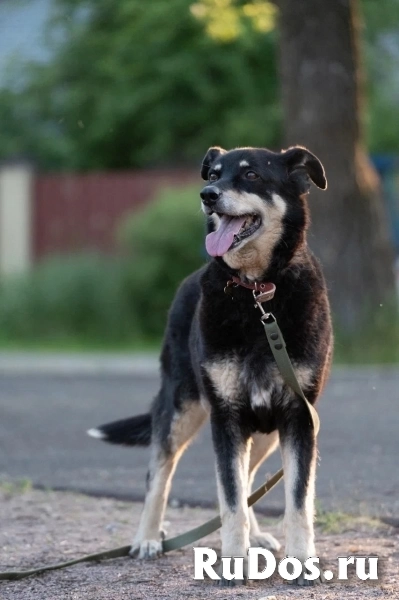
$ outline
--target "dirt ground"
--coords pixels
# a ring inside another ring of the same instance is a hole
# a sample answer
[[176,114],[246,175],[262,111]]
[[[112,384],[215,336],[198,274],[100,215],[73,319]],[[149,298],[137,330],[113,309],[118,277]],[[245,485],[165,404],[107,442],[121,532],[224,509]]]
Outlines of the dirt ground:
[[[351,518],[341,514],[331,513],[321,516],[317,531],[317,546],[324,567],[337,573],[337,557],[345,555],[375,555],[379,557],[379,582],[364,582],[350,575],[348,582],[329,583],[317,587],[299,588],[288,585],[278,576],[262,582],[251,582],[247,587],[219,588],[209,581],[201,582],[193,580],[193,548],[171,553],[156,561],[144,562],[126,558],[80,565],[15,582],[0,582],[0,600],[144,600],[222,599],[291,600],[298,598],[329,600],[399,599],[399,530],[366,518]],[[0,493],[0,571],[35,567],[43,564],[69,560],[87,553],[96,552],[127,544],[137,524],[141,505],[108,499],[94,498],[71,493],[33,490],[23,486],[1,485]],[[166,524],[169,534],[174,535],[201,523],[215,515],[215,511],[182,507],[167,509]],[[282,540],[282,523],[261,518],[262,526]],[[198,545],[220,549],[218,533],[201,541]]]

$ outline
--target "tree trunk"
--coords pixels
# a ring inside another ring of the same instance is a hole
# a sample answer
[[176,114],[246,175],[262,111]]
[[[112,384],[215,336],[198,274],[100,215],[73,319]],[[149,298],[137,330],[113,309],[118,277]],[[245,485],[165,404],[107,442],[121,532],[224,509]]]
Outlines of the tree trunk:
[[393,253],[385,211],[377,175],[367,156],[364,146],[362,122],[363,81],[359,57],[359,17],[357,0],[279,0],[280,16],[280,61],[283,105],[285,117],[285,145],[302,144],[316,154],[324,164],[328,181],[327,193],[312,188],[310,199],[312,222],[309,238],[310,245],[322,262],[335,315],[342,326],[354,329],[364,313],[365,308],[378,309],[394,292]]

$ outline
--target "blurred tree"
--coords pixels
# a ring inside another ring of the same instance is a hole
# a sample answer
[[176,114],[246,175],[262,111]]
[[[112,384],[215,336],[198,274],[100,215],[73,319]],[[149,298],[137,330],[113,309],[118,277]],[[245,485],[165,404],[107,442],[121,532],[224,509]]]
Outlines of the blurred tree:
[[146,3],[138,0],[55,0],[55,12],[49,26],[48,41],[53,50],[51,63],[43,65],[26,65],[25,71],[12,69],[10,90],[0,92],[0,118],[7,128],[0,149],[0,157],[9,154],[32,154],[43,167],[84,169],[123,168],[134,166],[184,163],[196,159],[210,144],[237,145],[277,145],[281,132],[274,33],[264,33],[271,29],[265,15],[261,15],[255,32],[252,26],[254,15],[246,15],[240,24],[240,36],[227,36],[222,40],[204,35],[203,24],[196,14],[202,7],[191,0],[152,0]]
[[367,124],[368,144],[371,152],[385,153],[389,152],[399,153],[399,120],[398,116],[399,94],[399,0],[363,0],[362,4],[365,18],[365,27],[363,31],[363,36],[365,41],[366,61],[368,72],[368,93]]
[[[230,146],[242,144],[280,146],[281,122],[275,61],[276,34],[273,30],[276,20],[276,8],[266,0],[153,0],[145,5],[138,0],[54,0],[54,14],[48,29],[48,41],[52,58],[49,64],[18,64],[15,60],[10,64],[8,81],[0,93],[0,118],[2,125],[2,140],[0,158],[22,154],[33,158],[44,168],[119,168],[197,160],[199,149],[214,143]],[[398,35],[394,25],[399,17],[399,0],[363,0],[367,23],[365,34],[368,62],[372,76],[370,88],[369,135],[371,149],[381,151],[399,151],[399,121],[396,114],[399,81],[395,67],[395,47],[398,51]]]
[[342,325],[352,329],[359,323],[366,304],[375,311],[394,293],[393,257],[378,178],[365,153],[362,119],[364,83],[359,52],[360,32],[360,18],[358,0],[342,0],[335,2],[328,0],[279,0],[280,18],[280,65],[286,144],[302,143],[317,154],[325,165],[329,186],[326,194],[315,190],[311,195],[312,225],[311,245],[323,263],[334,310]]

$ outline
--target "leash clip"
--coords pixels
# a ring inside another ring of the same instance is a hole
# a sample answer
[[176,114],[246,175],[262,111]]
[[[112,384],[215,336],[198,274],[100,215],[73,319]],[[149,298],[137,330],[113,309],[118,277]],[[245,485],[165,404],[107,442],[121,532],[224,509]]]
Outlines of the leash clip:
[[267,318],[271,313],[267,313],[263,308],[262,304],[271,300],[274,296],[276,290],[276,286],[272,283],[268,283],[267,285],[268,289],[266,289],[266,284],[260,284],[260,290],[254,289],[252,293],[255,301],[255,308],[259,308],[262,313],[262,319]]
[[[255,300],[255,308],[259,308],[262,314],[261,320],[263,321],[263,320],[268,318],[273,314],[270,312],[266,312],[262,306],[262,302],[266,302],[267,300],[268,299],[263,299],[264,294],[261,292],[257,294],[255,290],[253,290],[253,296]],[[274,294],[274,289],[273,291],[273,296]],[[269,294],[270,296],[270,291]],[[272,298],[267,298],[270,299]]]

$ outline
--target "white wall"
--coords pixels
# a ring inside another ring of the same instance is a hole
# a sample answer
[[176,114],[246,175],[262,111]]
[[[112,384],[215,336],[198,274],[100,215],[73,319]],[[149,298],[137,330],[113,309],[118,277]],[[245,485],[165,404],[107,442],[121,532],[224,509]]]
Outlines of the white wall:
[[32,259],[32,203],[33,171],[29,165],[20,164],[0,165],[0,274],[18,273],[28,270],[31,265]]

